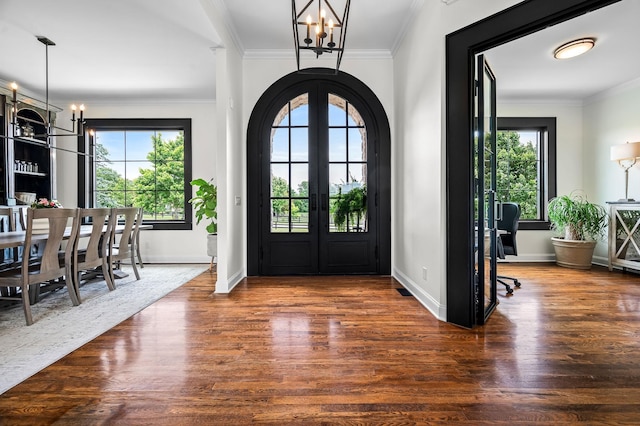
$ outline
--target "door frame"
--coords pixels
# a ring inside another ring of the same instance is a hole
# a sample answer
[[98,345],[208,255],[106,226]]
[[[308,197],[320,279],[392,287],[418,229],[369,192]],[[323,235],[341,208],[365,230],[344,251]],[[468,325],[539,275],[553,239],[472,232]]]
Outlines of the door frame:
[[286,75],[271,85],[262,95],[255,105],[249,120],[247,130],[247,275],[252,276],[260,275],[260,250],[261,222],[259,212],[261,208],[262,193],[261,186],[261,174],[263,162],[261,156],[261,133],[265,125],[271,126],[271,122],[266,122],[272,109],[282,107],[283,94],[306,82],[319,82],[339,87],[350,93],[366,108],[371,120],[367,128],[368,137],[375,138],[372,142],[378,145],[377,172],[378,199],[374,201],[377,205],[379,213],[378,228],[378,275],[391,275],[391,136],[389,122],[384,107],[373,91],[361,81],[350,74],[340,71],[336,74],[334,69],[324,68],[310,68]]
[[527,35],[599,8],[615,3],[621,0],[540,0],[520,3],[446,36],[446,119],[446,253],[447,321],[469,329],[475,325],[474,269],[475,265],[474,251],[473,180],[473,111],[475,55],[494,47]]

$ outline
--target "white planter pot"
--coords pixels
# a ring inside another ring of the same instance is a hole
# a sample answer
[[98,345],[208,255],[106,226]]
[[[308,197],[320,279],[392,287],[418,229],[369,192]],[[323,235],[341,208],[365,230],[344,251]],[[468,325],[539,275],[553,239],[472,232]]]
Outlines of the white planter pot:
[[208,234],[207,237],[207,255],[212,258],[217,256],[217,234]]
[[595,241],[585,241],[567,240],[560,238],[553,237],[551,238],[556,254],[556,263],[560,266],[576,269],[590,269],[594,250],[596,243]]

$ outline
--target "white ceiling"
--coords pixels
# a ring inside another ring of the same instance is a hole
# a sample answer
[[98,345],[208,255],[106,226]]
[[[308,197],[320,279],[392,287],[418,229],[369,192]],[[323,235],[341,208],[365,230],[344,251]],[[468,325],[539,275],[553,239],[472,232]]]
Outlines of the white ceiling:
[[[640,0],[624,0],[612,5],[581,16],[487,51],[486,56],[492,69],[496,75],[499,100],[571,100],[580,101],[606,90],[640,78],[640,59],[637,43],[640,38],[640,26],[637,21],[640,16]],[[597,38],[596,45],[592,50],[581,56],[565,60],[558,60],[553,57],[554,50],[560,45],[569,41],[589,36]]]
[[[245,55],[293,55],[290,0],[0,0],[0,80],[18,82],[22,88],[43,98],[45,81],[45,47],[35,37],[42,34],[56,43],[49,51],[49,97],[59,101],[188,100],[210,100],[215,98],[215,54],[212,49],[220,43],[218,33],[204,11],[204,6],[214,5],[224,14],[228,27]],[[498,78],[500,99],[526,98],[535,99],[579,99],[640,77],[640,56],[630,43],[640,39],[640,26],[636,23],[640,12],[640,0],[624,0],[619,3],[491,50],[487,55]],[[392,56],[411,20],[425,0],[352,0],[345,56]],[[551,57],[552,50],[562,42],[588,35],[598,38],[596,48],[582,57],[560,62]],[[441,3],[442,7],[464,7],[465,0],[460,0],[453,6]],[[331,0],[337,10],[346,0]]]
[[[347,41],[348,50],[360,52],[366,51],[389,55],[396,47],[404,33],[408,22],[422,5],[424,0],[395,0],[391,1],[369,0],[352,0],[351,4],[348,24]],[[224,0],[232,25],[243,50],[247,51],[266,50],[273,51],[284,50],[293,54],[293,41],[291,0]],[[328,0],[340,17],[345,6],[346,0]],[[299,14],[309,0],[296,0],[297,10]]]
[[215,56],[210,47],[217,45],[218,35],[197,0],[0,0],[0,79],[14,81],[30,91],[43,94],[45,82],[45,47],[36,39],[36,35],[44,35],[57,44],[49,48],[49,84],[50,98],[58,100],[72,100],[95,99],[118,100],[133,98],[149,100],[160,99],[212,99],[215,95]]

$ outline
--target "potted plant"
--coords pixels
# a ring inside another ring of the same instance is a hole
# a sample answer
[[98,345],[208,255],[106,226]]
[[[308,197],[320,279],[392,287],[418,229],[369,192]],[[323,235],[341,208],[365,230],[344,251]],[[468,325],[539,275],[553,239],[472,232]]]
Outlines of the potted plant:
[[[46,198],[38,198],[36,201],[32,202],[30,208],[35,209],[62,208],[62,205],[56,200],[50,200]],[[37,234],[49,233],[49,219],[45,218],[39,218],[33,220],[32,227],[32,233]]]
[[578,269],[590,269],[594,249],[597,241],[603,238],[607,223],[607,213],[603,206],[590,202],[584,197],[572,194],[553,198],[548,205],[548,216],[553,229],[564,237],[553,237],[552,241],[556,255],[556,263],[560,266]]
[[207,248],[207,255],[213,258],[217,255],[217,187],[213,182],[213,178],[209,181],[200,178],[191,181],[190,184],[196,188],[196,195],[188,201],[193,207],[195,212],[196,224],[198,224],[203,220],[209,221],[206,227],[208,233]]
[[333,215],[334,223],[339,231],[345,231],[347,219],[349,220],[351,230],[358,232],[362,231],[361,221],[366,214],[367,208],[367,200],[366,187],[355,187],[351,189],[346,193],[342,193],[342,188],[339,189],[338,197],[336,199]]

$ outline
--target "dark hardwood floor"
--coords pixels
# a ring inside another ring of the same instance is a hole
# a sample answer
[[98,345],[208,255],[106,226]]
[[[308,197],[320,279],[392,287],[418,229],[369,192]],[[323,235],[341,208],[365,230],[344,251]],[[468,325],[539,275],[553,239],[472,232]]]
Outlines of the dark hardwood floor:
[[596,267],[590,271],[576,271],[545,264],[500,266],[500,273],[519,276],[523,285],[508,297],[500,290],[500,304],[486,326],[469,331],[438,321],[413,298],[400,295],[397,282],[387,277],[300,277],[247,279],[229,295],[212,294],[215,277],[208,271],[153,305],[0,396],[0,424],[127,424],[177,425],[182,424],[238,425],[252,423],[275,424],[460,424],[475,425],[554,424],[640,424],[640,276]]

